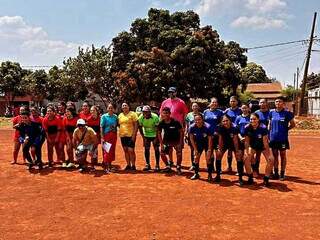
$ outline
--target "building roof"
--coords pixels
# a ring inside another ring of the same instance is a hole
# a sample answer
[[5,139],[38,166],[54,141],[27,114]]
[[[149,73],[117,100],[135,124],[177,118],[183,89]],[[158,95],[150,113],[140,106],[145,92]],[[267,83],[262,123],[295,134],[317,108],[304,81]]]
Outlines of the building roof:
[[247,87],[246,91],[252,92],[253,94],[256,93],[281,93],[282,89],[281,83],[279,82],[274,82],[270,83],[252,83],[247,85]]

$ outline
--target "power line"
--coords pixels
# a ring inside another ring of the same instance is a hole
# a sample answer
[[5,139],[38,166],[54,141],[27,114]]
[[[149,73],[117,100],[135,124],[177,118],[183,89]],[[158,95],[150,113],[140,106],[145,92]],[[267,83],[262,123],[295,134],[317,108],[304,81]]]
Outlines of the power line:
[[285,55],[281,57],[281,56],[279,57],[268,59],[261,62],[267,63],[272,62],[276,60],[281,60],[285,59],[289,57],[289,58],[302,54],[300,53],[304,53],[307,51],[305,50],[302,51],[291,53],[287,55]]
[[251,50],[265,48],[279,46],[290,44],[297,43],[306,43],[310,40],[306,39],[304,39],[302,40],[290,41],[286,42],[271,44],[266,45],[258,46],[248,48],[244,48],[247,50]]
[[[269,51],[264,53],[260,55],[254,55],[255,58],[259,58],[270,55],[281,55],[286,52],[290,52],[286,50],[296,49],[295,50],[298,48],[300,49],[302,46],[303,48],[303,46],[299,44],[300,45],[296,45],[284,48],[279,49],[275,51]],[[255,54],[253,53],[252,53],[250,54]]]

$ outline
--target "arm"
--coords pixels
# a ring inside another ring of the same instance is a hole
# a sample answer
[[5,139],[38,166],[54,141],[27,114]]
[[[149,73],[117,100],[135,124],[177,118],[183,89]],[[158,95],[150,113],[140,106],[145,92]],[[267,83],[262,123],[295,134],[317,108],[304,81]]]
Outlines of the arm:
[[212,151],[211,151],[213,147],[213,136],[209,135],[208,138],[208,147],[207,155],[206,157],[208,161],[210,159],[212,155]]
[[158,126],[157,132],[157,136],[159,141],[161,151],[162,150],[164,149],[162,135],[162,128],[159,128]]
[[198,151],[196,143],[194,138],[195,138],[193,134],[189,133],[189,136],[191,144],[194,150],[195,155],[199,154],[198,153]]
[[289,125],[288,130],[293,129],[296,125],[294,119],[292,119],[289,121]]
[[248,136],[245,136],[245,143],[244,141],[245,149],[245,155],[249,155],[249,144],[250,140]]

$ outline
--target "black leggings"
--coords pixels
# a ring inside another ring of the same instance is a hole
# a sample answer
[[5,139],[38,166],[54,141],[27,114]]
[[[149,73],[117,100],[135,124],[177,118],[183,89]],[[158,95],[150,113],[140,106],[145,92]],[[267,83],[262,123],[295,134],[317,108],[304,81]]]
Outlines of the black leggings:
[[41,150],[41,146],[36,145],[32,144],[34,143],[28,142],[23,145],[23,154],[27,160],[30,164],[33,164],[33,161],[30,153],[30,149],[31,147],[35,147],[36,163],[42,163],[42,157]]

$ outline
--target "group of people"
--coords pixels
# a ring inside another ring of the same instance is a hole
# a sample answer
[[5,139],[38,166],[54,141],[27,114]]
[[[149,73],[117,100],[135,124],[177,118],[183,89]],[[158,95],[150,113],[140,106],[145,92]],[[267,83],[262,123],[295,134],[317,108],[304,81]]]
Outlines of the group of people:
[[[131,111],[128,103],[122,103],[121,108],[122,112],[118,115],[115,114],[115,108],[112,104],[108,105],[106,114],[100,114],[100,109],[96,106],[90,106],[88,102],[83,102],[81,110],[78,114],[73,102],[61,102],[56,106],[49,103],[45,116],[41,117],[36,107],[21,107],[19,115],[13,118],[14,140],[13,164],[17,162],[18,153],[21,145],[23,146],[23,156],[27,161],[29,170],[36,164],[39,169],[43,169],[42,152],[42,145],[47,140],[48,168],[54,165],[53,156],[55,150],[58,162],[62,163],[62,167],[71,168],[77,164],[80,172],[88,170],[87,155],[91,158],[90,167],[93,171],[98,163],[98,154],[99,144],[101,144],[103,169],[107,173],[113,170],[112,163],[115,159],[118,134],[119,135],[126,162],[125,170],[136,171],[136,159],[135,146],[138,130],[143,139],[144,155],[146,164],[143,171],[151,170],[150,156],[151,144],[154,148],[155,162],[154,171],[160,171],[160,157],[165,166],[161,171],[166,172],[172,171],[173,165],[173,151],[176,155],[176,174],[182,174],[183,145],[189,145],[191,152],[191,166],[189,170],[194,172],[191,180],[200,179],[199,165],[202,152],[205,156],[208,174],[207,181],[221,182],[222,164],[223,156],[227,153],[228,171],[232,172],[232,159],[235,155],[239,184],[243,185],[244,168],[248,178],[247,183],[252,184],[259,173],[261,154],[266,160],[265,174],[263,179],[264,185],[269,186],[269,178],[284,180],[286,168],[286,150],[289,149],[288,131],[295,126],[293,113],[285,109],[284,100],[281,96],[275,100],[275,109],[269,110],[267,101],[261,98],[259,103],[260,109],[251,113],[249,105],[244,103],[239,108],[237,97],[231,96],[229,103],[230,107],[223,111],[218,108],[219,104],[217,98],[212,98],[208,107],[202,114],[197,102],[192,103],[192,109],[190,113],[184,101],[177,97],[177,91],[175,87],[170,87],[168,91],[169,98],[163,101],[158,115],[147,105],[143,106],[141,114]],[[281,162],[279,173],[279,154]]]

